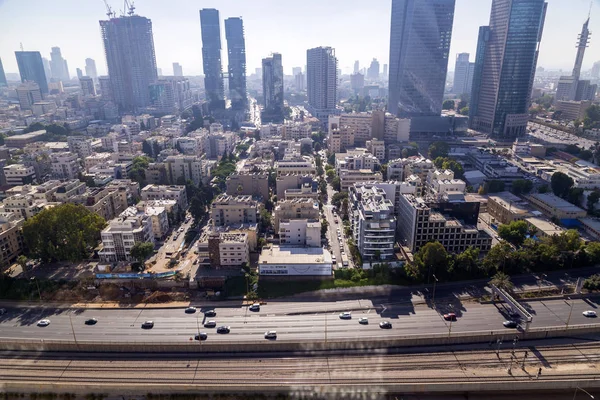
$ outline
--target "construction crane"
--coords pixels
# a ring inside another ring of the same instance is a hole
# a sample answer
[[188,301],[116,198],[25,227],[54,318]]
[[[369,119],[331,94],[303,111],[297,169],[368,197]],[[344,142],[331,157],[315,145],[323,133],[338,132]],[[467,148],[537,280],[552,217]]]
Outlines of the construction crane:
[[115,13],[110,6],[107,1],[108,0],[104,0],[104,3],[106,7],[107,11],[107,15],[109,19],[113,18],[115,15]]
[[121,10],[122,17],[123,16],[126,14],[130,16],[134,15],[135,6],[133,0],[130,4],[129,0],[124,0],[123,6],[123,10]]

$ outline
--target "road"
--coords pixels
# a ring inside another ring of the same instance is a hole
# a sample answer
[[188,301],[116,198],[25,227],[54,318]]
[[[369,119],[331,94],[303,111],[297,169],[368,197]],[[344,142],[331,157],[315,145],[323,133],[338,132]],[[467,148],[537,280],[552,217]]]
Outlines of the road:
[[[465,392],[478,393],[480,398],[469,394],[468,398],[497,399],[504,397],[483,396],[487,383],[504,384],[507,390],[520,390],[523,395],[511,398],[537,399],[534,395],[523,392],[528,385],[543,389],[562,381],[563,388],[580,386],[596,395],[597,364],[600,359],[600,347],[596,344],[580,343],[554,347],[537,347],[517,348],[515,355],[521,363],[527,350],[528,354],[522,369],[516,366],[510,350],[467,350],[448,349],[443,352],[408,354],[385,354],[339,355],[303,357],[299,356],[241,357],[234,355],[224,355],[217,358],[192,355],[91,354],[79,353],[50,354],[0,352],[0,381],[8,391],[19,385],[73,385],[74,391],[89,390],[99,386],[102,393],[148,393],[165,390],[172,394],[178,391],[277,392],[295,394],[298,398],[315,397],[315,393],[342,398],[394,398],[389,396],[403,391],[415,393],[444,391],[451,392],[452,385],[459,384],[462,397],[454,397],[465,399]],[[572,393],[554,389],[552,395],[562,393],[564,398],[571,398]],[[540,367],[544,372],[536,379]],[[447,398],[441,394],[433,398]],[[509,375],[506,370],[513,367]]]
[[[444,303],[438,303],[435,310],[424,304],[419,305],[403,302],[374,303],[369,300],[354,300],[345,302],[297,303],[285,302],[264,304],[259,312],[250,312],[246,306],[216,308],[217,316],[213,318],[205,318],[200,309],[196,314],[185,314],[183,309],[118,309],[114,310],[22,308],[9,308],[7,313],[0,316],[0,338],[39,339],[75,339],[79,341],[146,342],[184,342],[200,330],[208,333],[210,341],[235,341],[239,342],[264,341],[263,334],[269,330],[277,330],[278,340],[291,341],[324,341],[334,339],[363,339],[425,334],[434,334],[478,331],[512,332],[501,325],[507,317],[502,306],[455,302],[451,305]],[[523,304],[533,315],[532,327],[554,327],[595,323],[600,327],[600,320],[587,318],[582,315],[583,310],[598,310],[598,302],[585,299],[568,302],[564,300],[538,301]],[[216,334],[215,328],[206,328],[202,326],[206,319],[214,319],[218,325],[229,325],[232,333],[225,335]],[[459,319],[451,324],[443,319],[442,313],[454,311]],[[36,326],[36,322],[44,317],[51,320],[50,326],[44,328]],[[388,330],[380,329],[378,323],[386,319],[393,324],[393,328]],[[154,329],[141,330],[141,324],[147,320],[154,320]],[[352,311],[352,320],[341,320],[338,315],[342,311]],[[84,325],[84,320],[97,317],[98,323],[93,326]],[[358,317],[368,317],[369,325],[359,325]]]
[[[156,265],[152,265],[151,270],[154,272],[163,272],[169,270],[168,266],[171,259],[165,255],[168,248],[170,248],[176,251],[180,249],[185,240],[185,236],[188,230],[193,224],[194,221],[191,215],[186,223],[185,219],[179,227],[172,227],[172,233],[166,237],[164,242],[157,252],[147,263],[149,266],[151,261],[156,261]],[[186,213],[186,217],[190,216]],[[187,265],[191,265],[191,261]]]
[[[326,220],[329,222],[328,233],[328,237],[331,248],[332,255],[336,256],[336,264],[333,269],[337,269],[342,262],[341,254],[343,250],[348,256],[349,263],[348,268],[353,268],[353,263],[351,259],[349,250],[344,233],[344,227],[343,222],[338,213],[337,219],[334,215],[333,208],[331,204],[331,200],[335,192],[328,183],[328,202],[323,208]],[[337,229],[340,229],[341,241],[338,237]],[[338,222],[335,222],[336,218]]]

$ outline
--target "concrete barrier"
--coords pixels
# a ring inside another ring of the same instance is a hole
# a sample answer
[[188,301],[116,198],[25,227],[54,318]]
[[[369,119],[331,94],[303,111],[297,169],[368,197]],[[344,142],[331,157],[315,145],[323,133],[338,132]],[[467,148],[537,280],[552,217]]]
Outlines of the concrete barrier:
[[259,339],[253,341],[237,342],[201,342],[193,340],[179,343],[167,342],[124,342],[53,340],[44,339],[36,340],[25,340],[0,338],[0,350],[54,352],[114,352],[137,353],[179,353],[184,352],[207,353],[304,352],[334,350],[369,350],[402,347],[411,347],[489,343],[498,339],[505,341],[512,341],[516,336],[521,340],[534,340],[600,334],[600,325],[576,325],[567,329],[563,327],[545,328],[532,328],[528,332],[510,331],[484,331],[418,335],[408,335],[369,340],[355,339],[311,341],[290,341],[282,340],[270,341]]

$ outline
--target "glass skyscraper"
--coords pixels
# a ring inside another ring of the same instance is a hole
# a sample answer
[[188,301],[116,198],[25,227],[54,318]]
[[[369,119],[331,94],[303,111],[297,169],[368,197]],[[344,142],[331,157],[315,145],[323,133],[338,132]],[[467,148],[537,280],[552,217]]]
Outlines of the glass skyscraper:
[[149,86],[158,79],[157,68],[151,20],[142,16],[132,15],[100,21],[100,23],[113,99],[121,111],[133,111],[151,104]]
[[0,87],[4,86],[4,87],[8,86],[7,81],[5,74],[1,58],[0,60]]
[[388,112],[404,117],[437,116],[441,114],[449,57],[455,6],[455,0],[393,0],[391,19]]
[[262,74],[263,86],[264,110],[262,117],[264,122],[270,122],[279,123],[283,122],[284,96],[284,81],[282,61],[282,57],[280,53],[275,53],[271,56],[262,60]]
[[489,27],[482,27],[480,30],[470,110],[470,124],[473,129],[501,138],[512,139],[525,134],[528,120],[528,110],[538,55],[539,45],[541,40],[547,5],[546,0],[493,0]]
[[330,115],[338,113],[336,108],[337,102],[337,97],[338,61],[335,55],[335,50],[330,47],[320,47],[307,50],[307,81],[308,111],[316,118],[325,122]]
[[48,85],[41,55],[39,51],[16,51],[15,53],[19,71],[22,83],[28,81],[37,83],[43,95],[48,93]]
[[225,28],[228,51],[228,63],[229,87],[230,99],[232,104],[232,108],[238,110],[245,110],[247,104],[246,81],[246,55],[244,31],[243,20],[240,18],[229,18],[225,20]]
[[211,108],[225,109],[224,94],[224,87],[221,57],[221,36],[220,28],[219,11],[215,9],[202,9],[200,12],[202,43],[202,51],[206,99],[209,101]]

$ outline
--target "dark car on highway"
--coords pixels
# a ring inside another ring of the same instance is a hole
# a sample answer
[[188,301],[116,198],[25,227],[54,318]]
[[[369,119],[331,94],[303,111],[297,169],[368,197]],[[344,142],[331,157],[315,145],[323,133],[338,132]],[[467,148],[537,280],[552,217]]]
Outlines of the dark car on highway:
[[222,334],[226,334],[230,333],[230,327],[228,326],[221,326],[217,328],[217,333]]
[[216,315],[216,311],[214,310],[208,310],[204,312],[204,315],[207,317],[215,317]]
[[153,328],[154,324],[154,322],[152,321],[146,321],[141,325],[142,329],[149,329]]
[[86,326],[87,325],[94,325],[99,321],[95,318],[90,318],[85,321]]
[[207,340],[208,334],[204,332],[202,332],[200,333],[195,335],[194,338],[196,340]]
[[378,325],[383,329],[390,329],[392,328],[392,324],[388,321],[383,321]]
[[446,313],[448,314],[444,314],[443,316],[446,321],[456,321],[456,315],[453,313]]
[[511,328],[512,329],[517,328],[518,325],[516,321],[512,320],[508,320],[503,322],[503,326],[507,328]]

